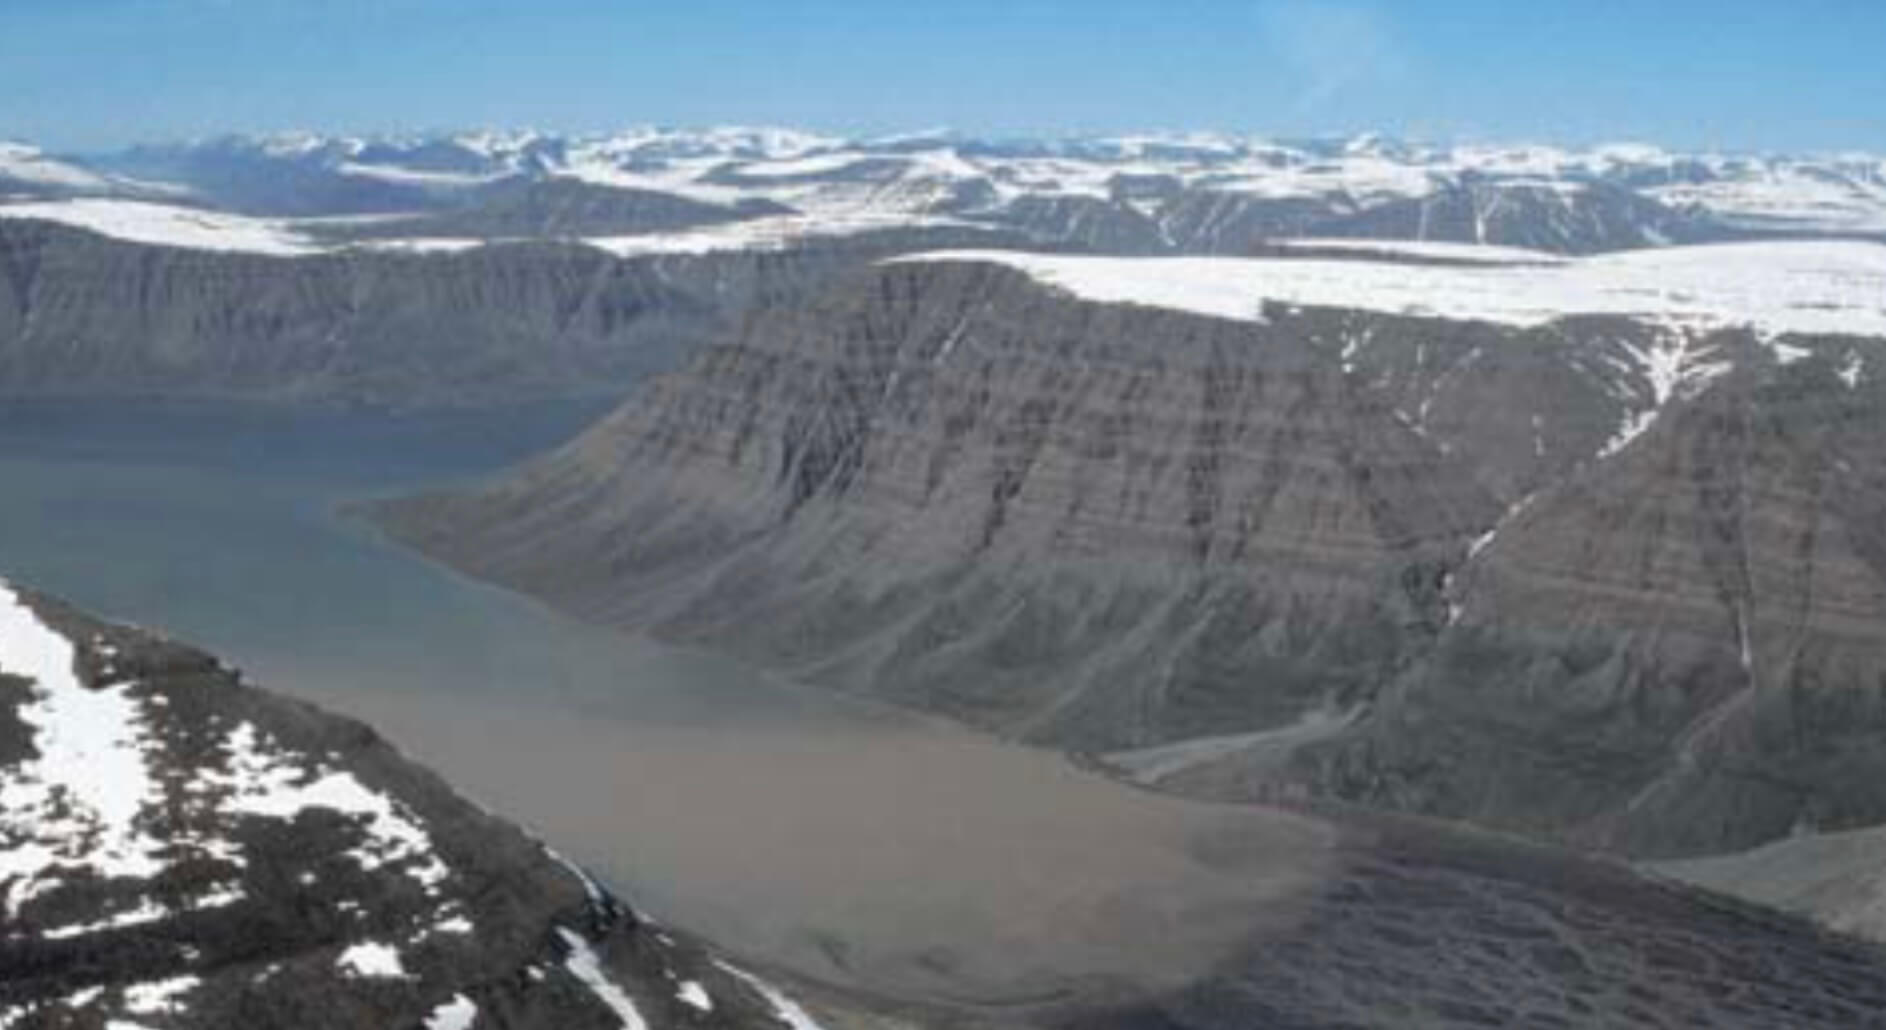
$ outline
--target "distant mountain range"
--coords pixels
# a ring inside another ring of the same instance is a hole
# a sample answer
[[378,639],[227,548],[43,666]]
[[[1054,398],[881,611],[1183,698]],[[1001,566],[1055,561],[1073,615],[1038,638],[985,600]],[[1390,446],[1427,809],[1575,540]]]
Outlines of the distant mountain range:
[[[644,131],[606,137],[232,138],[77,159],[0,146],[0,397],[232,397],[283,404],[502,406],[522,399],[621,396],[621,405],[565,446],[498,479],[370,507],[396,539],[594,620],[733,652],[797,679],[942,714],[1176,794],[1263,805],[1288,800],[1336,844],[1314,897],[1210,979],[1171,995],[1042,1023],[1077,1030],[1334,1025],[1863,1025],[1885,1006],[1879,950],[1624,871],[1405,817],[1439,817],[1637,860],[1886,939],[1877,845],[1886,800],[1886,164],[1881,158],[1681,155],[1646,147],[1425,146],[1378,138],[1270,142],[1208,135],[1000,143],[934,135],[851,141],[776,130]],[[799,1009],[691,944],[674,946],[504,825],[482,817],[356,727],[245,690],[211,658],[18,594],[0,636],[0,832],[23,856],[0,896],[21,933],[1,944],[0,1027],[87,1025],[129,1014],[162,1026],[278,1025],[250,1008],[371,995],[331,1026],[640,1026],[807,1030]],[[57,729],[98,709],[129,794],[89,790]],[[335,822],[302,817],[310,777],[348,773],[374,791]],[[354,847],[371,807],[430,826],[427,846]],[[375,914],[372,935],[335,915],[311,941],[292,907],[358,900]],[[386,968],[424,970],[415,992],[374,996]],[[349,878],[258,880],[316,858]],[[519,899],[501,912],[471,879],[486,868]],[[466,954],[457,917],[510,944]],[[95,843],[76,872],[49,856],[65,839]],[[253,869],[224,859],[273,842],[285,851]],[[255,964],[280,961],[286,987],[254,989]],[[150,859],[163,848],[203,851],[184,866]]]
[[[1690,154],[1633,144],[1572,149],[1528,144],[1425,145],[1374,136],[1277,141],[1211,134],[1044,140],[985,140],[942,134],[851,140],[773,129],[644,130],[597,137],[486,132],[384,139],[303,135],[224,138],[60,159],[18,144],[0,146],[0,197],[15,201],[134,200],[193,208],[266,221],[280,237],[310,247],[368,240],[443,247],[510,238],[597,238],[631,252],[714,249],[780,242],[804,235],[941,224],[1022,231],[1037,243],[1113,254],[1242,254],[1273,237],[1371,237],[1511,245],[1571,253],[1782,234],[1886,236],[1886,158],[1860,154],[1827,156]],[[67,219],[106,230],[128,218],[124,209],[81,207],[65,210]],[[281,219],[340,219],[346,223],[283,225]]]

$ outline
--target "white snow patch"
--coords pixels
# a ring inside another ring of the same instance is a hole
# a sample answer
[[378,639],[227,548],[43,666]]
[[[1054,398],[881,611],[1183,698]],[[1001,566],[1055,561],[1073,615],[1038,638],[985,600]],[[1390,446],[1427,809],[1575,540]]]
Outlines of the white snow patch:
[[368,941],[349,946],[336,960],[336,966],[352,976],[376,978],[404,978],[408,975],[404,967],[398,950],[387,944]]
[[181,1012],[184,1008],[179,999],[202,983],[199,978],[187,975],[173,978],[130,985],[124,988],[125,1006],[133,1014],[149,1015]]
[[716,965],[725,971],[750,985],[774,1008],[775,1014],[793,1030],[823,1030],[822,1026],[807,1013],[799,1004],[767,982],[732,965],[716,960]]
[[1854,389],[1859,386],[1864,370],[1864,362],[1858,350],[1853,350],[1848,353],[1846,364],[1839,370],[1838,375],[1849,389]]
[[1470,563],[1491,545],[1503,529],[1524,514],[1530,507],[1537,497],[1536,493],[1523,496],[1510,506],[1489,530],[1470,541],[1465,560]]
[[356,244],[354,249],[411,253],[460,253],[488,245],[491,241],[475,238],[420,237],[363,241]]
[[677,998],[683,1003],[702,1012],[712,1012],[714,1008],[712,998],[700,983],[692,980],[680,982],[677,988]]
[[69,939],[92,934],[154,923],[181,913],[200,912],[229,906],[242,900],[247,896],[239,887],[219,886],[189,901],[179,908],[172,908],[148,898],[142,900],[135,908],[111,915],[91,923],[66,925],[45,930],[39,935],[48,940]]
[[470,188],[491,183],[505,177],[505,173],[486,174],[421,170],[392,165],[352,162],[345,162],[335,167],[340,174],[398,184],[438,189]]
[[627,994],[605,974],[600,960],[585,938],[567,929],[559,928],[558,932],[570,952],[565,962],[566,968],[596,996],[619,1019],[624,1030],[647,1030],[647,1025]]
[[1769,345],[1776,357],[1778,362],[1783,365],[1790,365],[1807,358],[1813,353],[1810,349],[1778,341],[1771,341]]
[[18,709],[18,717],[31,729],[37,757],[22,762],[0,784],[0,905],[9,917],[17,916],[20,905],[56,885],[55,868],[87,869],[101,878],[149,878],[165,868],[160,853],[165,845],[137,823],[143,808],[162,799],[146,755],[152,745],[142,709],[124,684],[93,690],[81,685],[74,670],[76,651],[70,640],[43,624],[12,589],[0,581],[0,671],[31,680],[31,700]]
[[1604,459],[1621,451],[1655,424],[1671,401],[1695,396],[1712,380],[1730,370],[1730,362],[1708,360],[1710,352],[1692,350],[1690,333],[1680,328],[1661,331],[1648,350],[1627,342],[1621,343],[1649,388],[1649,396],[1633,398],[1636,409],[1628,414],[1613,437],[1600,449],[1597,458]]
[[294,230],[287,222],[246,217],[219,212],[136,201],[88,198],[57,202],[0,204],[0,218],[41,219],[69,225],[130,242],[201,250],[246,252],[277,256],[293,256],[320,253],[324,248]]
[[427,1018],[425,1025],[426,1030],[469,1030],[477,1018],[478,1010],[476,1005],[463,994],[455,994],[453,998],[435,1008]]
[[475,927],[470,919],[461,914],[450,917],[438,923],[434,928],[437,932],[462,935],[470,935],[474,933]]
[[226,788],[233,793],[223,802],[223,810],[231,814],[290,820],[308,809],[325,808],[362,819],[368,839],[352,855],[368,871],[393,863],[410,863],[408,874],[431,892],[450,876],[450,870],[435,854],[429,834],[393,798],[364,786],[354,775],[282,753],[270,754],[261,747],[254,724],[244,721],[227,738],[229,772],[205,772],[197,781],[206,789]]
[[170,909],[147,897],[135,908],[89,923],[60,926],[43,931],[39,936],[49,940],[69,939],[90,934],[157,922],[171,915]]

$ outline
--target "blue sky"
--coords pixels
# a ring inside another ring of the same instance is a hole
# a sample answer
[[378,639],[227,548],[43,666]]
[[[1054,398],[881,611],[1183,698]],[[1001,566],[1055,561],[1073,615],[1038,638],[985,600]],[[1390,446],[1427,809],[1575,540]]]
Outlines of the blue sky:
[[787,124],[846,133],[945,127],[986,134],[1111,132],[1163,128],[1290,134],[1378,129],[1420,138],[1641,139],[1692,147],[1886,150],[1886,0],[1406,0],[1007,0],[81,0],[0,0],[0,135],[70,150],[214,133],[298,128],[374,132],[485,125],[585,131],[638,124]]

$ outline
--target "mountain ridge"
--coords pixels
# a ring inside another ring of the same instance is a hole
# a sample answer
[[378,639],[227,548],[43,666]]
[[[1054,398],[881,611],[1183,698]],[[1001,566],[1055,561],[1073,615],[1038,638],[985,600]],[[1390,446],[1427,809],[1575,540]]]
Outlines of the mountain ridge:
[[169,185],[224,211],[269,217],[402,213],[413,216],[415,235],[454,236],[465,212],[483,207],[486,195],[529,184],[657,193],[670,205],[701,204],[699,225],[725,220],[743,203],[753,215],[762,203],[816,220],[937,217],[1017,229],[1107,252],[1242,253],[1268,235],[1386,236],[1536,246],[1572,254],[1747,236],[1886,233],[1886,160],[1864,155],[1684,154],[1637,144],[1572,149],[1533,144],[1422,144],[1369,137],[1281,140],[1221,134],[990,140],[943,135],[878,140],[820,136],[786,130],[645,130],[583,136],[485,132],[399,137],[226,137],[197,143],[139,147],[79,161],[78,173]]
[[[896,261],[857,272],[815,302],[750,318],[740,337],[705,349],[685,369],[652,381],[584,436],[493,486],[388,503],[377,516],[399,538],[458,567],[550,599],[585,617],[723,647],[816,682],[940,712],[1007,735],[1102,756],[1218,738],[1232,743],[1160,778],[1168,788],[1229,799],[1327,793],[1643,855],[1698,854],[1756,845],[1804,820],[1833,829],[1879,819],[1875,748],[1833,714],[1865,712],[1886,592],[1870,514],[1880,504],[1872,469],[1882,337],[1780,334],[1569,309],[1548,322],[1511,325],[1454,317],[1246,301],[1242,319],[1086,299],[1013,267],[1119,260],[1004,255],[978,260]],[[1775,688],[1746,710],[1730,705],[1748,668]]]

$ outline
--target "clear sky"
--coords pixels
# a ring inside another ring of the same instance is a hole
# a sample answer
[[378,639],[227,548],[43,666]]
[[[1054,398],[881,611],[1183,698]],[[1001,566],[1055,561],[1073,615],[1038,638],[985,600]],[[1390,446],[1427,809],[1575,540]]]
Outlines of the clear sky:
[[1376,130],[1429,139],[1523,138],[1574,143],[1628,137],[1687,147],[1886,150],[1886,0],[753,0],[0,0],[0,134],[70,151],[223,132],[296,129],[372,132],[483,126],[585,131],[634,125],[785,124],[838,132],[874,133],[940,127],[992,135],[1203,129],[1283,135]]

